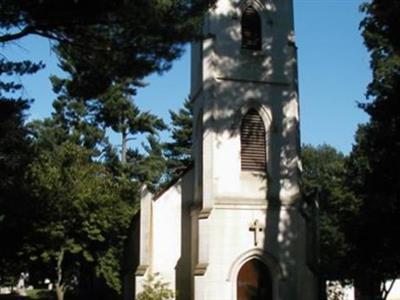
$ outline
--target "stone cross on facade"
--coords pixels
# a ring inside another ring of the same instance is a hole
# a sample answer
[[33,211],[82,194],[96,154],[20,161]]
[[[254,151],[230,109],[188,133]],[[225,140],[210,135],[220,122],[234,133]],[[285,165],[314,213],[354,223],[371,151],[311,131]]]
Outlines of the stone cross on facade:
[[258,220],[256,219],[251,225],[249,228],[249,231],[253,231],[254,233],[254,245],[257,246],[258,246],[259,240],[259,235],[258,233],[263,231],[264,228]]

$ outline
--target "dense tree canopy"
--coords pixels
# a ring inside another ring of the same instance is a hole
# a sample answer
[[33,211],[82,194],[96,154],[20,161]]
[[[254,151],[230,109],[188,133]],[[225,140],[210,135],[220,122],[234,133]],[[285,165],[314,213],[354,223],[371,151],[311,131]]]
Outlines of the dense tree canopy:
[[[332,292],[327,286],[327,281],[334,281],[348,282],[352,281],[354,274],[352,271],[358,259],[349,255],[353,249],[353,242],[350,238],[353,231],[352,225],[357,217],[360,205],[360,201],[355,195],[348,182],[349,177],[348,158],[331,146],[325,144],[317,147],[305,144],[302,148],[302,161],[303,165],[302,182],[302,187],[304,199],[308,204],[317,203],[318,211],[311,217],[316,218],[319,244],[317,272],[319,276],[319,299],[327,299],[327,293]],[[329,294],[329,299],[333,296]]]
[[[1,233],[6,246],[0,250],[1,271],[20,271],[12,262],[22,262],[20,254],[27,253],[21,250],[21,243],[11,244],[17,241],[11,233],[29,237],[32,232],[15,231],[32,226],[25,226],[28,215],[43,212],[34,210],[25,210],[27,203],[38,203],[29,199],[31,190],[22,196],[24,183],[29,183],[28,189],[36,187],[36,198],[48,199],[46,211],[57,210],[55,197],[62,194],[46,195],[47,189],[41,187],[47,184],[49,189],[57,190],[55,186],[51,187],[51,176],[45,176],[50,170],[38,167],[27,179],[25,172],[32,163],[40,167],[43,162],[39,158],[47,157],[49,166],[56,173],[58,162],[54,158],[55,152],[63,150],[62,145],[70,145],[78,156],[82,151],[94,161],[100,160],[106,170],[102,176],[123,183],[118,198],[133,200],[140,184],[145,183],[156,187],[166,164],[155,132],[165,125],[150,113],[140,112],[133,102],[134,87],[143,86],[141,79],[152,72],[160,72],[169,69],[173,60],[182,54],[185,43],[199,36],[199,25],[204,12],[212,1],[119,0],[113,1],[63,0],[59,1],[43,0],[15,1],[5,0],[0,2],[0,41],[1,47],[29,35],[36,35],[49,39],[59,58],[62,70],[68,74],[68,79],[53,78],[53,85],[58,97],[54,103],[54,112],[51,118],[30,124],[32,143],[28,136],[28,129],[24,124],[23,115],[29,105],[29,100],[21,98],[22,85],[16,81],[14,76],[33,74],[45,66],[41,63],[9,61],[4,55],[0,60],[0,110],[3,114],[0,123],[0,161],[1,171],[0,210]],[[143,154],[127,146],[127,140],[143,132],[152,134]],[[115,147],[108,142],[106,130],[110,127],[122,135],[122,161],[128,161],[123,167]],[[32,162],[33,157],[28,150],[34,148],[36,159]],[[61,189],[63,183],[68,185],[68,178],[56,186]],[[44,217],[53,218],[54,214],[50,213]],[[79,174],[74,172],[77,181]]]
[[368,85],[367,95],[370,101],[360,105],[370,116],[369,126],[365,128],[367,136],[367,151],[371,166],[371,179],[375,184],[371,185],[379,197],[384,196],[385,198],[400,197],[400,176],[398,170],[392,166],[400,166],[400,55],[400,23],[398,16],[400,5],[399,1],[381,1],[377,0],[363,6],[363,10],[367,15],[361,25],[365,43],[371,54],[371,66],[373,74],[373,81]]
[[[59,94],[53,104],[54,110],[51,117],[40,121],[35,121],[30,124],[32,143],[35,153],[35,158],[29,166],[26,177],[30,191],[34,196],[30,203],[32,207],[28,218],[34,229],[27,235],[21,253],[31,261],[27,266],[42,265],[45,275],[55,280],[58,293],[58,299],[62,299],[64,293],[69,289],[77,290],[77,283],[81,287],[90,277],[104,282],[118,294],[120,290],[120,271],[123,249],[123,243],[128,234],[127,230],[133,215],[136,211],[138,191],[141,185],[156,186],[165,170],[165,164],[160,143],[156,137],[157,131],[165,126],[160,120],[150,113],[144,113],[139,110],[122,86],[113,85],[97,99],[86,100],[71,96],[65,85],[68,79],[52,78],[54,89]],[[151,133],[141,153],[136,147],[127,148],[126,157],[120,159],[114,146],[109,142],[107,129],[111,129],[122,135],[124,141],[128,135],[134,136],[140,133]],[[57,274],[50,271],[57,270]],[[84,227],[89,222],[88,228]]]
[[369,122],[359,128],[356,138],[356,143],[353,148],[349,166],[352,173],[352,188],[362,201],[359,214],[353,225],[353,233],[349,238],[353,240],[354,246],[352,256],[358,260],[353,271],[360,299],[384,299],[388,296],[383,284],[386,280],[398,278],[400,274],[400,256],[397,250],[398,229],[400,225],[400,174],[398,170],[400,165],[400,31],[400,22],[398,16],[400,5],[398,1],[374,0],[363,5],[362,10],[366,15],[361,24],[361,28],[365,43],[371,55],[372,82],[368,86],[367,93],[368,101],[359,104],[370,117]]
[[80,146],[65,142],[48,151],[42,149],[28,169],[27,175],[30,183],[30,190],[33,195],[32,200],[28,205],[31,209],[29,216],[25,216],[30,220],[31,234],[23,236],[24,240],[24,253],[33,262],[45,264],[47,272],[46,277],[53,279],[56,285],[59,300],[62,299],[62,294],[83,279],[81,274],[85,267],[91,266],[98,277],[103,278],[109,286],[118,291],[122,288],[119,279],[119,265],[125,233],[130,223],[135,207],[133,194],[130,202],[122,200],[119,195],[119,181],[115,181],[101,164],[91,161],[90,151]]
[[2,31],[0,38],[0,43],[10,42],[30,34],[37,35],[48,38],[53,41],[61,60],[61,67],[66,61],[69,66],[72,79],[69,83],[68,88],[73,95],[88,98],[98,95],[106,90],[111,83],[122,82],[128,79],[134,83],[153,72],[161,72],[169,68],[173,60],[181,55],[184,44],[198,35],[201,18],[211,1],[197,0],[193,1],[181,0],[174,1],[158,0],[121,0],[113,1],[65,0],[58,1],[46,0],[26,0],[22,1],[2,0],[0,6],[0,27]]
[[[44,67],[42,63],[12,62],[3,57],[0,62],[0,92],[2,112],[7,118],[1,119],[1,141],[2,185],[0,202],[3,240],[7,246],[0,249],[1,279],[10,274],[17,275],[23,270],[29,270],[33,277],[40,269],[40,277],[48,276],[57,284],[59,300],[67,289],[95,278],[99,278],[118,293],[120,288],[119,271],[123,240],[127,237],[127,226],[136,208],[135,203],[139,186],[146,183],[152,190],[158,186],[165,170],[163,147],[156,135],[165,125],[160,119],[148,112],[141,112],[132,100],[137,88],[143,86],[141,79],[152,72],[162,72],[170,67],[173,60],[181,55],[185,43],[198,36],[198,25],[204,11],[208,6],[208,1],[98,1],[95,6],[92,1],[2,1],[0,5],[0,43],[4,45],[31,34],[49,38],[60,60],[60,65],[68,78],[52,78],[54,92],[58,95],[53,104],[54,111],[51,118],[28,124],[32,140],[28,140],[28,129],[23,123],[23,113],[29,102],[15,94],[22,90],[22,85],[14,81],[14,76],[29,75]],[[143,133],[151,134],[142,151],[128,146],[128,141]],[[108,140],[107,127],[121,135],[121,160],[116,149]],[[26,186],[27,193],[21,198],[22,186]],[[83,225],[92,220],[96,223],[88,225],[89,230]],[[28,147],[36,154],[29,157]],[[12,233],[18,234],[22,239],[16,240]]]
[[[52,81],[57,97],[53,104],[54,110],[51,117],[25,125],[23,111],[28,107],[27,101],[15,99],[3,99],[1,103],[3,108],[0,129],[1,174],[0,215],[2,240],[5,246],[0,249],[1,281],[9,279],[15,280],[21,271],[29,271],[31,278],[51,278],[56,285],[58,299],[62,299],[66,290],[83,291],[88,285],[92,287],[89,297],[95,299],[94,288],[88,282],[99,281],[114,292],[114,299],[121,291],[120,271],[124,242],[131,219],[137,208],[136,202],[140,185],[144,184],[156,188],[165,169],[165,160],[162,154],[163,148],[156,135],[165,125],[160,119],[148,112],[141,112],[133,101],[134,89],[128,84],[113,84],[97,98],[85,99],[79,96],[72,96],[66,85],[72,80],[52,77]],[[144,151],[125,145],[127,160],[119,158],[115,147],[109,141],[107,127],[121,134],[123,143],[130,137],[145,133],[151,134],[144,146]],[[15,233],[21,238],[15,240]]]
[[21,236],[28,224],[26,219],[20,217],[28,213],[25,207],[20,204],[29,198],[29,191],[26,187],[24,177],[24,172],[32,159],[32,151],[28,134],[28,130],[24,127],[24,114],[27,104],[23,101],[3,100],[0,101],[0,235],[2,238],[2,245],[0,248],[0,285],[7,283],[13,283],[20,272],[24,270],[24,263],[15,258],[17,252],[21,247],[21,240],[14,237]]
[[356,215],[359,203],[347,186],[346,181],[347,174],[346,161],[346,157],[331,146],[325,145],[314,147],[310,145],[304,145],[302,148],[302,161],[303,165],[302,182],[302,186],[306,202],[317,202],[320,210],[320,272],[325,280],[332,280],[345,279],[350,277],[347,258],[350,248],[349,242],[345,233],[347,223]]

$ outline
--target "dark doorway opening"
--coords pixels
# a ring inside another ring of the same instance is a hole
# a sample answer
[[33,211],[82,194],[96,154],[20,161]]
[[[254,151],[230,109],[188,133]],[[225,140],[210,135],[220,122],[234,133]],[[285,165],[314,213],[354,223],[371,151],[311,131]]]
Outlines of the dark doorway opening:
[[272,300],[273,293],[272,288],[272,280],[270,272],[267,267],[264,263],[257,259],[251,259],[244,264],[241,268],[238,274],[237,281],[237,300]]

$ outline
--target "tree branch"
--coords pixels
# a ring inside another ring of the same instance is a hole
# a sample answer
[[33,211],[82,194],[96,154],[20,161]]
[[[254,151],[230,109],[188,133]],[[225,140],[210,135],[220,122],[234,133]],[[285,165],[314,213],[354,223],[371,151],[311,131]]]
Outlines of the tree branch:
[[40,36],[54,40],[60,42],[65,42],[69,43],[71,42],[69,39],[60,37],[54,34],[48,33],[37,28],[33,26],[27,26],[19,32],[17,33],[11,34],[7,34],[0,36],[0,43],[4,43],[15,40],[19,39],[30,34],[32,34]]
[[55,34],[57,33],[46,32],[42,30],[34,30],[30,33],[36,35],[56,41],[61,43],[65,43],[78,48],[84,49],[88,49],[88,48],[94,51],[103,52],[110,52],[110,49],[102,47],[95,47],[89,44],[87,44],[81,43],[67,37],[62,37],[61,34],[59,35]]
[[[40,29],[34,26],[27,26],[17,33],[11,34],[0,35],[0,43],[4,43],[19,39],[28,35],[31,34],[37,35],[52,40],[62,43],[67,43],[80,48],[87,49],[89,44],[78,43],[66,37],[49,32]],[[94,51],[100,51],[107,52],[110,50],[106,48],[92,47]]]
[[33,26],[26,26],[25,28],[18,32],[13,34],[7,34],[0,36],[0,43],[3,43],[18,39],[28,35],[32,33],[34,33],[35,29]]
[[[46,38],[60,42],[62,42],[72,44],[71,40],[67,38],[63,38],[53,34],[42,31],[35,30],[30,33],[33,34]],[[79,45],[83,47],[83,45],[81,44]]]
[[393,287],[396,280],[397,279],[391,279],[391,283],[390,283],[388,288],[386,288],[386,283],[384,280],[383,286],[384,286],[382,295],[382,299],[386,300],[389,294]]

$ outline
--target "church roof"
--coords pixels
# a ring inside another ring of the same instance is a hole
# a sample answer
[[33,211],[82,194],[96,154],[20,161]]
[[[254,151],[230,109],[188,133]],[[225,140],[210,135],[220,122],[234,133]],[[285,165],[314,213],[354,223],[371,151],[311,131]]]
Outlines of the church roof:
[[166,185],[162,187],[157,191],[155,193],[153,197],[154,202],[155,201],[157,200],[166,192],[173,186],[182,178],[183,178],[185,174],[189,172],[193,167],[193,163],[192,163],[189,165],[178,174]]

